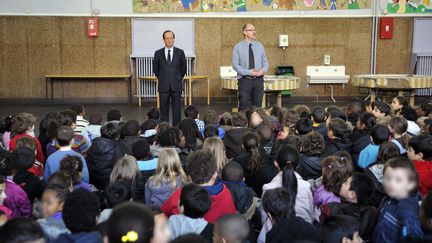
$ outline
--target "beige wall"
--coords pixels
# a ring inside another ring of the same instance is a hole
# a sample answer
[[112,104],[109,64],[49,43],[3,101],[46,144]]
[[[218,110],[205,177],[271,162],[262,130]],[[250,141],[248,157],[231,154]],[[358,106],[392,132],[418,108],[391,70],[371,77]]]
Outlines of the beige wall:
[[[130,18],[100,18],[100,38],[93,39],[86,37],[85,18],[77,17],[0,17],[0,92],[0,98],[41,98],[45,96],[45,83],[43,76],[50,73],[73,74],[105,74],[128,73],[130,69],[129,57],[131,50]],[[270,72],[274,72],[275,67],[279,65],[294,65],[297,76],[301,76],[301,87],[293,94],[297,96],[312,96],[316,94],[327,94],[322,87],[306,88],[305,74],[307,65],[321,65],[324,53],[331,55],[332,65],[345,65],[348,75],[369,73],[370,59],[371,19],[363,18],[354,18],[244,19],[216,18],[197,18],[196,23],[196,37],[197,73],[210,75],[213,96],[223,96],[224,92],[220,90],[219,66],[230,65],[232,46],[242,39],[241,26],[247,22],[253,23],[257,30],[258,39],[264,44],[270,64]],[[383,73],[406,73],[408,69],[411,46],[413,19],[409,18],[395,18],[394,36],[393,40],[379,40],[377,59],[377,71]],[[56,97],[111,98],[123,98],[127,97],[126,84],[119,82],[110,81],[94,82],[89,80],[55,84]],[[357,90],[349,85],[343,91],[341,87],[335,88],[336,96],[357,95]],[[285,50],[278,48],[278,34],[289,34],[289,47]],[[205,84],[199,84],[194,87],[194,95],[199,96],[206,96]]]

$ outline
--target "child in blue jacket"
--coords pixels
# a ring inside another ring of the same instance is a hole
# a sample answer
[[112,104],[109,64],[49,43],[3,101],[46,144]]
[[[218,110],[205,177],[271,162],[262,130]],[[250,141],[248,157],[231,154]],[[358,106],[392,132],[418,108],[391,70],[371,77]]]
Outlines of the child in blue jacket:
[[418,184],[417,174],[414,166],[408,158],[402,157],[396,157],[387,161],[384,170],[384,188],[387,195],[382,204],[380,209],[380,213],[373,237],[373,242],[388,243],[400,242],[413,237],[421,237],[423,234],[419,217],[419,206],[417,194],[417,188]]

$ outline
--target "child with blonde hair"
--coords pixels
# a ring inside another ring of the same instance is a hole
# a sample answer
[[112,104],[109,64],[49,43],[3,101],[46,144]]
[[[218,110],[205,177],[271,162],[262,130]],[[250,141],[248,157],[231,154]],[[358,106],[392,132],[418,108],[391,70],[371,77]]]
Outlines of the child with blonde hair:
[[217,164],[217,170],[219,173],[227,162],[227,159],[225,151],[225,147],[222,140],[218,137],[210,137],[204,140],[203,149],[205,149],[209,151],[215,156]]
[[145,186],[145,203],[149,204],[153,204],[159,206],[165,202],[171,195],[175,190],[181,187],[187,183],[188,179],[182,167],[178,153],[174,149],[170,148],[165,148],[160,151],[158,159],[158,164],[154,175],[150,177]]

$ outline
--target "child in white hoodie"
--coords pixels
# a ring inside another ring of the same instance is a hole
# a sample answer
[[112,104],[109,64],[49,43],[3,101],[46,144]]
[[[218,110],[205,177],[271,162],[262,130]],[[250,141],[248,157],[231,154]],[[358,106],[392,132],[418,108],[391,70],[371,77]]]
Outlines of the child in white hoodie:
[[103,119],[101,114],[96,113],[91,115],[90,114],[89,125],[81,130],[81,133],[84,137],[90,146],[93,140],[96,138],[101,136],[101,134],[100,130],[102,126],[102,119]]

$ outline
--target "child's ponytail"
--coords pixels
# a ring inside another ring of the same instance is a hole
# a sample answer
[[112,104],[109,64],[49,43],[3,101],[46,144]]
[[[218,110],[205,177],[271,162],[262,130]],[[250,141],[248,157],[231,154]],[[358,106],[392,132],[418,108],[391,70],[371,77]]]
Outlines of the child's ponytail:
[[297,194],[298,184],[296,175],[294,170],[298,163],[299,159],[299,152],[293,147],[288,145],[280,148],[276,157],[276,162],[278,166],[283,173],[282,178],[282,187],[286,189],[291,195],[294,200]]
[[261,166],[261,153],[259,145],[259,138],[257,134],[252,132],[249,132],[244,135],[243,140],[243,146],[244,148],[251,156],[248,166],[248,167],[251,171],[256,172]]

